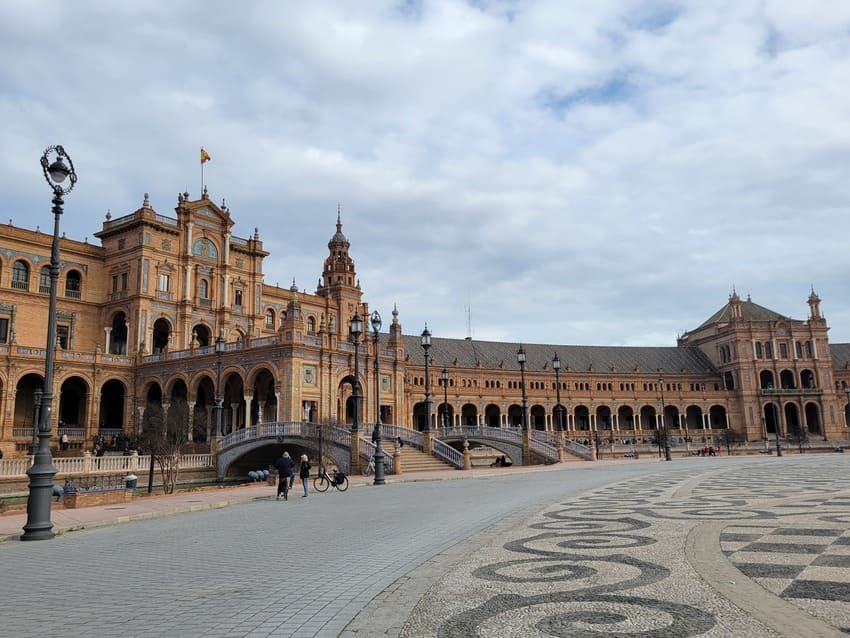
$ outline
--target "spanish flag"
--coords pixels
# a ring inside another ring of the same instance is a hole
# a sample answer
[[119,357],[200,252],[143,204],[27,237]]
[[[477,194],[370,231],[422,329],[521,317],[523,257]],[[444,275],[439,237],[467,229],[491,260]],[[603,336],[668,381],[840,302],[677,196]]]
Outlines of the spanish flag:
[[207,151],[202,147],[201,146],[200,153],[200,160],[202,165],[206,162],[211,160],[211,157]]

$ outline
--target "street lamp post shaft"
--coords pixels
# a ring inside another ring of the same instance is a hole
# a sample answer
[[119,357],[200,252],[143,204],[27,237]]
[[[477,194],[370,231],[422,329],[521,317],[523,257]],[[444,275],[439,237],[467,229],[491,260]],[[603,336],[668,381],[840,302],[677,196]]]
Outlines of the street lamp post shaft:
[[372,313],[371,319],[371,323],[373,331],[374,353],[375,402],[375,424],[373,434],[375,449],[374,457],[375,471],[373,485],[385,485],[385,469],[384,465],[385,455],[382,448],[381,435],[380,382],[379,347],[379,333],[382,322],[380,315],[377,310]]

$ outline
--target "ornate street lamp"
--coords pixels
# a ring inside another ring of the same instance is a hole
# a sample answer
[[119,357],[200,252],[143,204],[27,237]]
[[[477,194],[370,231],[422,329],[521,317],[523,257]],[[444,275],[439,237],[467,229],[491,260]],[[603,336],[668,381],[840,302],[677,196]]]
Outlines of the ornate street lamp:
[[57,331],[56,320],[57,293],[60,261],[59,240],[60,217],[63,213],[63,196],[72,190],[77,180],[72,161],[60,144],[47,148],[40,159],[45,179],[53,191],[52,208],[54,223],[50,268],[50,284],[47,340],[45,358],[44,388],[42,393],[38,427],[38,447],[34,454],[33,465],[26,471],[30,479],[27,506],[27,520],[20,540],[46,540],[54,537],[50,513],[53,488],[53,479],[57,471],[53,464],[49,445],[51,434],[51,416],[53,397],[53,379]]
[[374,461],[375,465],[374,485],[384,485],[385,481],[384,454],[381,443],[380,387],[379,368],[379,334],[382,324],[381,316],[378,311],[373,311],[370,320],[373,335],[374,349],[375,394],[376,404],[376,418],[373,433],[373,441],[375,445]]
[[775,411],[775,430],[776,438],[775,442],[777,457],[783,456],[783,454],[780,442],[780,432],[781,406],[777,399],[777,403],[774,407]]
[[431,430],[431,408],[430,393],[429,352],[431,345],[431,334],[426,324],[421,336],[421,346],[424,352],[425,360],[425,398],[426,420],[426,425],[425,429]]
[[665,461],[671,461],[671,455],[668,430],[665,415],[665,405],[663,387],[664,380],[662,375],[659,375],[658,380],[661,396],[661,423],[663,428],[664,446],[664,453]]
[[40,420],[40,415],[42,396],[42,388],[37,388],[34,392],[34,408],[33,431],[32,439],[29,451],[29,455],[34,455],[38,445],[38,428]]
[[563,439],[564,426],[563,423],[563,408],[561,405],[560,391],[559,372],[562,365],[557,353],[555,353],[552,363],[556,378],[556,407],[557,427]]
[[447,390],[449,379],[449,371],[444,367],[441,373],[441,377],[444,388],[444,399],[442,421],[443,430],[447,430],[449,426],[448,406],[447,399]]
[[354,346],[354,381],[352,385],[353,410],[352,431],[358,431],[360,426],[361,389],[359,379],[359,358],[358,354],[360,337],[363,333],[363,322],[357,312],[351,319],[349,325],[349,333]]
[[222,422],[223,394],[221,384],[222,357],[226,347],[225,340],[220,333],[214,343],[214,350],[217,356],[217,378],[216,382],[215,411],[215,437],[222,437]]
[[521,381],[522,403],[522,413],[521,417],[522,421],[522,431],[524,432],[528,431],[527,397],[526,393],[525,374],[526,354],[521,344],[517,353],[517,360],[520,365],[521,371]]

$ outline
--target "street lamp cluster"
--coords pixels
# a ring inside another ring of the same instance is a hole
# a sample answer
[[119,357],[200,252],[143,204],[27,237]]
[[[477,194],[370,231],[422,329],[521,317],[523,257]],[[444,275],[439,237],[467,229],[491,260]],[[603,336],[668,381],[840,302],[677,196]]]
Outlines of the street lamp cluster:
[[40,159],[45,179],[53,191],[52,208],[54,223],[50,268],[50,282],[47,337],[45,360],[44,386],[41,395],[37,436],[38,442],[32,465],[27,471],[30,479],[27,506],[27,520],[20,540],[46,540],[54,537],[50,512],[53,489],[53,479],[57,470],[53,465],[49,443],[51,436],[51,417],[53,398],[53,381],[57,326],[56,317],[57,293],[60,261],[59,240],[60,217],[63,213],[63,196],[69,193],[75,185],[77,178],[72,161],[60,144],[46,149]]
[[664,390],[663,386],[664,382],[663,376],[659,375],[658,380],[661,397],[661,422],[662,430],[659,431],[659,435],[663,437],[664,457],[666,461],[671,461],[671,454],[669,437],[669,433],[665,416],[665,409]]

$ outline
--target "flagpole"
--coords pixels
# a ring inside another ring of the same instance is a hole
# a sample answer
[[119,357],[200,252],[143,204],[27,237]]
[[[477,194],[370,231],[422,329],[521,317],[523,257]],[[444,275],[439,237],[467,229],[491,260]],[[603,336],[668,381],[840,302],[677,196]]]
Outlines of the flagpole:
[[203,160],[203,147],[201,147],[201,186],[199,194],[199,199],[201,198],[203,194],[204,184],[204,166],[205,162]]

